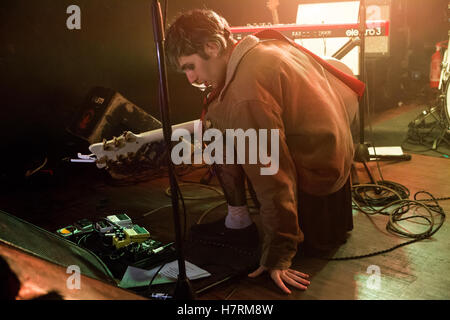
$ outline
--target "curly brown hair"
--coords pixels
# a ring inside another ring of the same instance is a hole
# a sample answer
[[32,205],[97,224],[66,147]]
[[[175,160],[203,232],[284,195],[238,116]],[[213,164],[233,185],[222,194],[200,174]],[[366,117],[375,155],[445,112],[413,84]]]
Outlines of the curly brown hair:
[[194,9],[178,16],[174,22],[170,26],[167,32],[165,42],[165,47],[169,65],[175,68],[179,68],[178,61],[179,57],[195,54],[199,54],[204,60],[210,57],[204,52],[204,47],[207,42],[214,42],[219,45],[221,55],[232,46],[233,40],[229,24],[224,18],[212,10],[200,9]]

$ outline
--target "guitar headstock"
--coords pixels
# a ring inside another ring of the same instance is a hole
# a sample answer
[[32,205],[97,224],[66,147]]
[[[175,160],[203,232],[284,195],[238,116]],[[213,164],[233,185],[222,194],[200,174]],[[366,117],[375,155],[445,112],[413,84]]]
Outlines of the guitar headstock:
[[266,4],[267,8],[272,11],[273,10],[277,10],[277,9],[279,5],[279,0],[268,0]]
[[[144,139],[141,135],[126,131],[121,135],[110,140],[105,140],[102,142],[96,143],[89,146],[89,150],[95,155],[97,159],[96,163],[98,168],[102,168],[106,167],[108,162],[119,162],[134,157],[138,151],[142,148],[144,144],[152,142],[148,139]],[[156,136],[154,139],[149,139],[154,141],[158,140]]]
[[[129,131],[124,132],[123,134],[110,140],[97,143],[90,145],[89,149],[97,158],[96,162],[97,168],[104,168],[113,165],[120,165],[140,161],[152,161],[161,157],[165,149],[164,142],[163,129],[157,129],[139,134],[135,134]],[[187,122],[172,126],[172,130],[181,129],[185,129],[192,134],[194,131],[194,127],[198,120]],[[190,142],[182,140],[190,146]]]

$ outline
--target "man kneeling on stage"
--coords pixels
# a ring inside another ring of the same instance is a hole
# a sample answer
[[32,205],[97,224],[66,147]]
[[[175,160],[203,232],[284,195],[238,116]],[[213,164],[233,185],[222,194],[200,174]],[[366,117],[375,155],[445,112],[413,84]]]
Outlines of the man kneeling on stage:
[[[248,276],[255,277],[268,270],[272,279],[284,292],[291,293],[286,284],[304,290],[309,284],[308,275],[290,268],[297,251],[301,250],[308,254],[322,254],[346,242],[347,232],[353,229],[350,182],[350,169],[353,161],[354,147],[350,126],[357,114],[358,98],[364,88],[362,83],[332,67],[328,63],[274,31],[267,31],[246,37],[239,42],[233,39],[227,20],[210,10],[193,10],[179,16],[170,27],[166,36],[166,51],[169,63],[184,73],[191,84],[209,86],[213,91],[208,98],[203,119],[206,128],[215,128],[224,133],[229,129],[255,130],[259,133],[261,129],[278,130],[278,170],[273,174],[262,174],[261,170],[269,165],[260,161],[253,163],[214,164],[214,170],[221,184],[228,203],[228,213],[226,218],[214,223],[197,225],[191,229],[192,236],[234,245],[258,241],[258,232],[247,208],[245,190],[245,177],[249,180],[259,205],[263,237],[260,267]],[[265,136],[268,140],[268,151],[271,143],[270,134]]]

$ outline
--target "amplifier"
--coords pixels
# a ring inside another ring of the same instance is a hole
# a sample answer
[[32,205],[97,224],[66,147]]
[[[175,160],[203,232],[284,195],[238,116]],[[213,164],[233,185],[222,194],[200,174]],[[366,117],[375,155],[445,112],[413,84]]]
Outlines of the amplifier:
[[[383,20],[389,22],[391,21],[391,0],[366,0],[366,20]],[[390,33],[377,37],[367,37],[365,43],[365,51],[369,57],[378,57],[389,56],[390,52]]]
[[71,133],[87,141],[91,144],[111,139],[115,136],[118,136],[127,130],[138,132],[143,132],[161,128],[162,126],[158,120],[128,100],[121,94],[109,88],[97,87],[93,87],[88,94],[83,105],[75,117],[67,130]]

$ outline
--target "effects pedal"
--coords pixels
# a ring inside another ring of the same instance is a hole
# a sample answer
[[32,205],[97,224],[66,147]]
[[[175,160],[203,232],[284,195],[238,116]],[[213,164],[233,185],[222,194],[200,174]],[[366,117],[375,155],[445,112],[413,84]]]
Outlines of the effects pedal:
[[119,249],[128,246],[131,242],[129,237],[127,237],[125,233],[118,229],[113,237],[113,238],[112,242],[116,249]]
[[99,232],[103,234],[112,232],[114,229],[115,228],[113,224],[108,221],[102,220],[101,220],[95,223],[95,229]]
[[76,237],[92,232],[94,229],[93,223],[90,220],[86,219],[81,219],[73,224],[66,227],[61,228],[56,231],[57,234],[69,240],[71,240]]
[[113,238],[113,245],[118,249],[125,247],[132,243],[142,243],[150,238],[150,233],[144,228],[137,225],[134,225],[129,228],[125,228],[121,230],[117,230]]
[[134,225],[130,228],[126,228],[125,227],[124,232],[127,238],[128,238],[133,242],[139,242],[137,243],[143,242],[150,238],[150,233],[144,228],[137,225]]
[[64,227],[60,229],[57,230],[56,233],[61,236],[67,239],[68,239],[72,238],[77,230],[77,229],[75,226],[71,225],[70,226]]
[[86,219],[82,219],[78,221],[74,223],[74,224],[81,233],[88,233],[93,231],[94,230],[94,226],[93,224],[90,220]]
[[130,217],[129,217],[125,214],[120,214],[116,215],[113,215],[107,216],[107,220],[118,226],[125,228],[128,228],[132,226],[132,221]]

